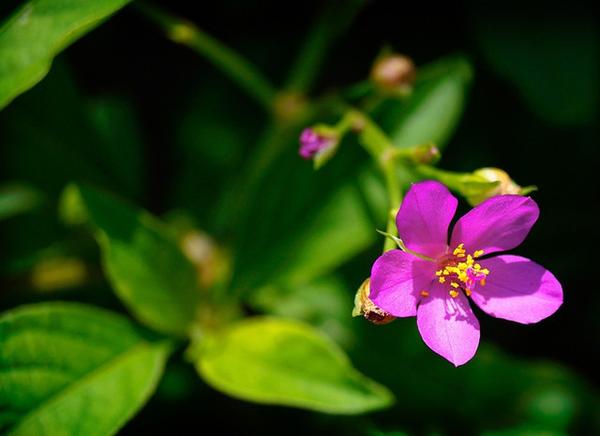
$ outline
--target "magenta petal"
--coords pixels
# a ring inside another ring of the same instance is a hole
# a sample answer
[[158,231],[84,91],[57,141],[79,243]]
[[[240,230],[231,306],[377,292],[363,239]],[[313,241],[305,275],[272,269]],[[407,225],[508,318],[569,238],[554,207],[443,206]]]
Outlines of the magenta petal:
[[503,255],[480,261],[481,265],[490,270],[485,286],[478,285],[473,291],[472,299],[482,310],[492,316],[525,324],[537,322],[553,314],[561,305],[563,301],[563,293],[561,285],[551,272],[534,262],[524,257],[509,255]]
[[433,280],[436,265],[432,262],[426,261],[399,250],[391,250],[380,256],[373,265],[371,273],[370,292],[370,297],[376,306],[397,317],[415,316],[417,304],[422,290],[428,290]]
[[468,300],[461,292],[455,299],[449,295],[449,287],[436,283],[432,288],[428,297],[422,299],[417,310],[417,325],[424,342],[434,351],[457,366],[464,364],[473,357],[478,347],[480,336],[480,330],[478,321],[471,309]]
[[490,254],[494,252],[509,250],[519,245],[525,238],[536,221],[539,215],[539,209],[533,198],[516,195],[502,195],[490,198],[474,208],[458,220],[453,230],[450,246],[454,247],[461,243],[465,243],[465,248],[468,253],[477,250],[484,250],[485,254]]
[[396,220],[399,236],[410,250],[432,257],[436,257],[446,251],[448,239],[448,226],[455,213],[457,205],[457,200],[444,185],[435,181],[424,181],[411,186],[406,195],[397,215]]

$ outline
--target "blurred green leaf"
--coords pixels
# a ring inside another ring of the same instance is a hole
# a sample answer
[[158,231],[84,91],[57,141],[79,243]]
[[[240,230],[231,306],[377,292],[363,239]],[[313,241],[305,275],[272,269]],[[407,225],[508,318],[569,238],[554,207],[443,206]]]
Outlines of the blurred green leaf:
[[143,179],[143,159],[141,137],[133,107],[126,98],[109,97],[97,98],[88,103],[78,88],[69,68],[63,62],[57,62],[45,81],[25,95],[0,114],[0,143],[4,143],[3,158],[5,176],[29,183],[53,199],[58,196],[66,184],[72,181],[81,181],[97,184],[133,198],[139,198]]
[[37,207],[41,201],[41,194],[34,189],[28,186],[14,183],[4,184],[0,186],[0,220],[29,211]]
[[0,27],[0,109],[9,104],[14,98],[39,82],[47,73],[54,57],[62,50],[99,24],[109,16],[127,4],[130,0],[29,0]]
[[453,133],[461,117],[465,103],[468,89],[473,75],[469,61],[461,56],[442,60],[426,66],[419,69],[417,79],[412,93],[407,101],[398,101],[390,100],[382,108],[382,114],[379,118],[382,126],[389,134],[394,144],[399,147],[409,147],[424,144],[433,143],[441,149],[445,146]]
[[299,407],[334,414],[357,414],[386,407],[392,403],[393,397],[388,390],[357,372],[343,353],[335,344],[307,325],[294,321],[272,318],[254,318],[236,323],[222,333],[206,337],[199,350],[197,368],[201,376],[213,387],[234,397],[255,402]]
[[306,283],[310,278],[322,275],[338,266],[353,255],[368,247],[377,238],[372,221],[365,209],[361,199],[361,194],[357,186],[347,184],[341,186],[333,195],[332,200],[323,206],[314,218],[297,230],[295,243],[283,261],[277,280],[295,285]]
[[532,19],[533,17],[513,16],[508,19],[503,19],[488,13],[478,16],[474,22],[479,43],[484,57],[497,73],[515,86],[530,109],[544,120],[563,126],[575,126],[592,122],[597,112],[600,93],[600,47],[597,23],[592,17],[572,13],[578,10],[570,5],[562,4],[552,19]]
[[98,228],[97,239],[102,251],[104,270],[116,293],[139,320],[145,324],[161,332],[183,336],[187,334],[196,317],[200,296],[195,269],[185,257],[166,226],[147,212],[135,208],[109,194],[87,187],[81,186],[79,191],[90,221]]
[[352,333],[349,327],[351,320],[352,301],[351,296],[343,281],[334,276],[328,276],[303,285],[283,287],[269,286],[259,289],[251,294],[250,303],[253,307],[269,314],[288,318],[292,318],[307,322],[325,333],[341,345],[348,345],[352,340]]
[[265,179],[246,221],[235,265],[234,287],[251,290],[266,286],[299,286],[327,274],[370,246],[378,237],[376,230],[379,212],[385,211],[385,201],[382,209],[379,193],[380,179],[365,164],[366,156],[357,148],[348,147],[320,171],[314,172],[309,163],[299,159],[295,151],[286,154]]
[[[246,107],[247,101],[240,101],[239,94],[231,87],[229,82],[212,77],[203,87],[192,84],[185,101],[173,116],[173,139],[176,150],[175,155],[177,170],[172,181],[173,187],[173,207],[192,211],[204,229],[211,232],[215,231],[215,205],[223,200],[223,189],[231,183],[231,178],[237,174],[241,165],[244,147],[248,145],[256,134],[255,129],[262,124],[253,106]],[[229,110],[234,104],[239,110],[234,111]]]
[[143,190],[144,151],[141,133],[133,106],[127,99],[116,97],[104,97],[95,99],[87,106],[92,126],[102,149],[102,156],[111,172],[111,177],[116,179],[115,185],[136,198],[140,197]]
[[116,314],[74,303],[47,303],[21,307],[0,316],[0,429],[11,435],[54,435],[61,434],[112,435],[139,410],[153,392],[162,373],[171,347],[165,342],[150,340],[141,330]]

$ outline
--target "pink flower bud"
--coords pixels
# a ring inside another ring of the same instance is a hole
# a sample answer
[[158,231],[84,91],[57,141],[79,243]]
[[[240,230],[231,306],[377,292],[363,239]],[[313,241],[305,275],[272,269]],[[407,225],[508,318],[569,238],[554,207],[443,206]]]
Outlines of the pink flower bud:
[[302,158],[307,159],[312,159],[319,153],[333,146],[337,143],[337,138],[332,135],[327,135],[318,132],[312,128],[305,128],[300,136],[300,144],[299,153]]

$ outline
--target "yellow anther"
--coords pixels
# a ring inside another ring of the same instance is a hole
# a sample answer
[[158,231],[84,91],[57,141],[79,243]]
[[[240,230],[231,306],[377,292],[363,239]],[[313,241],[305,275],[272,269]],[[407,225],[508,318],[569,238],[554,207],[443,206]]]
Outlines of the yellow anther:
[[426,297],[430,296],[429,295],[429,292],[424,290],[420,292],[421,296]]
[[[475,262],[475,259],[483,255],[485,250],[477,250],[471,254],[467,254],[464,248],[464,243],[460,243],[453,251],[454,259],[450,258],[445,264],[442,269],[435,271],[439,283],[447,283],[446,277],[450,279],[450,295],[454,297],[458,296],[458,288],[463,289],[466,295],[470,296],[472,292],[469,288],[476,282],[485,285],[485,279],[489,272],[488,268],[482,268],[481,264]],[[483,277],[483,279],[478,279],[474,277]]]
[[464,249],[464,245],[465,244],[461,243],[453,250],[453,255],[461,257],[464,256],[465,251]]

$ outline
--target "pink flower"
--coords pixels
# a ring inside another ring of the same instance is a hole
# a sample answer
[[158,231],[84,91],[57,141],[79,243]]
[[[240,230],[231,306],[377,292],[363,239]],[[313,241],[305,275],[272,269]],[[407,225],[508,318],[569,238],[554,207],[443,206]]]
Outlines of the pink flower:
[[495,196],[481,203],[459,219],[454,227],[448,245],[448,229],[457,207],[457,200],[444,185],[434,181],[425,181],[413,185],[408,192],[397,215],[396,224],[407,251],[391,250],[379,257],[373,265],[371,275],[371,299],[380,308],[396,317],[416,316],[418,329],[425,343],[433,350],[457,366],[464,364],[473,357],[479,344],[480,332],[479,324],[469,304],[469,298],[485,312],[492,316],[526,324],[538,322],[554,313],[563,302],[562,287],[552,273],[529,259],[513,255],[488,255],[513,249],[523,241],[539,216],[538,206],[531,198],[517,195]]

